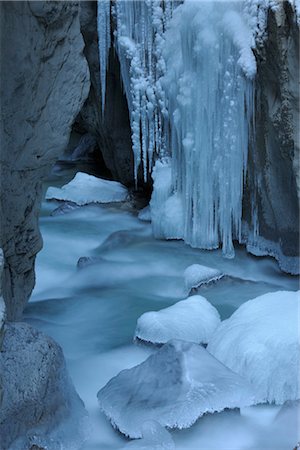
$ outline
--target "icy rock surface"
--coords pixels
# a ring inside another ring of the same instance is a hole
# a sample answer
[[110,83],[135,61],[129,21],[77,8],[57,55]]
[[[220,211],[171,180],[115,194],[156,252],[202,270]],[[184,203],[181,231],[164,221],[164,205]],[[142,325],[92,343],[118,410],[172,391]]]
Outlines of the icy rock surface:
[[4,337],[0,354],[1,391],[0,400],[0,449],[19,450],[25,448],[29,448],[34,444],[51,449],[69,448],[76,449],[80,448],[85,437],[84,425],[86,418],[86,411],[72,384],[67,372],[63,355],[61,348],[49,337],[25,323],[20,322],[16,323],[7,323],[4,327]]
[[150,222],[151,222],[151,213],[150,206],[146,206],[146,207],[140,210],[138,216],[138,217],[141,221]]
[[170,428],[188,428],[203,414],[221,411],[225,408],[235,408],[252,404],[253,398],[251,389],[246,381],[219,362],[202,347],[195,344],[177,340],[169,342],[140,365],[122,371],[108,382],[98,393],[98,398],[100,407],[111,421],[113,425],[123,433],[133,438],[142,437],[143,423],[148,420],[156,420],[163,426]]
[[153,311],[144,313],[138,320],[135,332],[135,337],[145,341],[160,344],[165,343],[171,339],[180,339],[201,344],[207,344],[209,340],[220,323],[220,317],[218,312],[203,296],[195,295],[178,302],[171,306],[155,312]]
[[119,182],[102,179],[96,177],[79,171],[72,180],[61,188],[49,187],[46,194],[46,200],[54,199],[68,201],[76,203],[78,205],[83,205],[91,203],[100,203],[121,202],[126,200],[128,195],[127,189]]
[[233,315],[222,323],[210,341],[207,348],[209,352],[231,369],[247,379],[255,387],[257,400],[261,402],[266,402],[281,404],[288,400],[297,400],[300,396],[299,373],[300,369],[299,360],[300,356],[299,325],[300,321],[299,310],[299,292],[280,291],[278,292],[265,294],[247,302],[237,309]]
[[[5,320],[6,315],[5,308],[5,304],[2,295],[2,276],[4,263],[3,252],[3,251],[0,247],[0,349],[1,351],[1,346],[3,334],[3,331],[2,331]],[[0,388],[0,397],[1,395],[1,386]]]
[[224,276],[224,274],[218,270],[198,264],[194,264],[186,268],[184,272],[184,277],[185,287],[188,293],[194,288],[201,286],[203,284],[218,280]]
[[164,429],[158,422],[154,421],[148,421],[143,423],[142,428],[142,439],[132,441],[124,446],[121,450],[129,450],[133,449],[138,450],[175,450],[175,445],[171,436],[169,432]]

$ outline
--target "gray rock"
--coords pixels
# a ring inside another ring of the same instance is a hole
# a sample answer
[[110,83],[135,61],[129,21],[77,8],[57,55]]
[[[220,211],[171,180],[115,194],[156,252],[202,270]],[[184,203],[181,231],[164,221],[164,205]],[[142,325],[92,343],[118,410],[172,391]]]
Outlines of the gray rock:
[[0,367],[2,396],[0,400],[0,449],[23,450],[27,449],[34,445],[54,450],[64,448],[79,448],[84,438],[84,426],[86,419],[86,411],[68,376],[61,348],[50,338],[25,323],[5,324],[5,333],[2,348],[0,354]]
[[259,45],[256,54],[258,72],[256,82],[255,141],[250,152],[247,187],[244,200],[244,215],[251,229],[253,227],[251,215],[252,205],[257,205],[257,217],[259,225],[259,238],[246,238],[248,250],[255,254],[268,254],[274,256],[279,262],[280,267],[285,271],[295,273],[299,271],[299,201],[300,194],[299,171],[299,30],[296,20],[296,16],[289,2],[280,2],[276,11],[269,10],[267,29],[267,39]]
[[1,22],[1,142],[1,243],[5,257],[3,284],[3,295],[7,309],[8,320],[20,320],[23,309],[33,288],[35,280],[34,269],[35,256],[42,246],[42,241],[38,228],[38,215],[42,192],[42,182],[68,143],[71,126],[83,103],[87,96],[89,88],[89,71],[83,52],[84,43],[80,31],[78,2],[69,1],[25,2],[0,2]]

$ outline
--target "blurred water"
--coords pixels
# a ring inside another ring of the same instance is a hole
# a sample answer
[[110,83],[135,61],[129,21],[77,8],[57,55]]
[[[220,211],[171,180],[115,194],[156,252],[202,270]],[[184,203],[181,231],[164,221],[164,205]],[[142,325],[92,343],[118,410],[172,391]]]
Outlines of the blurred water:
[[[298,279],[280,273],[275,261],[269,258],[256,258],[246,254],[242,248],[237,249],[235,260],[224,259],[219,251],[208,252],[192,249],[180,241],[161,241],[152,239],[150,224],[139,221],[136,215],[119,207],[90,205],[73,210],[67,214],[51,216],[50,212],[58,206],[57,202],[43,203],[40,224],[45,246],[38,256],[36,266],[37,284],[25,313],[26,320],[53,337],[63,348],[73,381],[90,414],[93,430],[85,449],[117,449],[127,441],[115,431],[98,409],[96,395],[98,390],[113,376],[123,369],[137,364],[145,359],[155,348],[133,345],[132,340],[137,318],[145,311],[162,309],[185,297],[183,273],[187,266],[196,263],[216,268],[228,275],[218,282],[200,288],[198,292],[216,306],[224,320],[242,303],[264,293],[279,290],[298,290]],[[242,412],[229,411],[204,417],[190,430],[172,432],[177,449],[263,450],[267,449],[290,450],[297,441],[297,428],[294,423],[297,417],[295,410],[289,411],[290,419],[275,419],[278,408],[272,407],[257,408]],[[83,256],[98,258],[98,263],[77,269],[77,260]]]

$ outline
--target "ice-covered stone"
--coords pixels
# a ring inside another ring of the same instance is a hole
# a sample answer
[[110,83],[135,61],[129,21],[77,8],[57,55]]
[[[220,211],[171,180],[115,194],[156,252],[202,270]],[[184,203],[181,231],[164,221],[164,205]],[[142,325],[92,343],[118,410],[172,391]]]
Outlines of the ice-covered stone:
[[79,449],[85,437],[86,413],[83,404],[76,392],[68,375],[62,351],[60,347],[50,338],[25,323],[19,322],[4,324],[4,337],[0,354],[0,372],[1,376],[0,403],[0,449],[18,450],[31,448],[34,444],[40,447],[52,449],[66,448]]
[[126,435],[135,438],[141,437],[143,433],[143,423],[148,420],[155,420],[163,426],[170,428],[189,428],[202,414],[220,411],[226,408],[237,408],[252,404],[254,400],[251,389],[248,383],[217,360],[202,347],[196,344],[177,340],[172,340],[138,366],[122,371],[108,382],[98,393],[98,398],[100,407],[111,421],[113,425]]
[[218,312],[203,296],[195,295],[178,302],[171,306],[158,311],[145,312],[138,320],[135,332],[135,338],[145,341],[158,344],[165,343],[171,339],[180,339],[201,344],[207,344],[210,338],[220,323],[220,317]]
[[141,221],[150,222],[151,222],[151,212],[149,204],[148,206],[147,206],[139,211],[138,217]]
[[128,190],[119,182],[102,179],[96,177],[79,171],[70,182],[60,188],[53,187],[49,187],[46,194],[46,199],[49,200],[54,199],[68,201],[76,203],[78,205],[83,205],[91,203],[100,203],[121,202],[126,200],[128,196]]
[[173,440],[169,432],[162,427],[158,422],[154,421],[148,421],[143,423],[142,428],[142,438],[137,440],[132,441],[125,445],[121,450],[127,450],[131,449],[140,450],[175,450],[175,445]]
[[184,277],[185,287],[188,294],[193,288],[196,288],[202,285],[210,282],[215,281],[223,277],[224,275],[223,273],[216,269],[197,264],[194,264],[186,268],[184,272]]
[[222,323],[210,341],[207,348],[209,352],[234,371],[244,377],[255,386],[257,401],[281,404],[288,400],[294,400],[300,398],[300,385],[299,378],[300,366],[299,313],[299,292],[280,291],[278,292],[265,294],[245,303],[228,319]]

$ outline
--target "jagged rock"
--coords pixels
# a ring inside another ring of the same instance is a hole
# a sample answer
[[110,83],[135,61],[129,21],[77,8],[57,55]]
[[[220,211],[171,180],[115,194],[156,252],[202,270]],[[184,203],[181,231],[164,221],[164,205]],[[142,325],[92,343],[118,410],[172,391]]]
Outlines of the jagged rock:
[[20,322],[12,324],[8,322],[5,326],[5,332],[0,357],[0,365],[2,397],[0,397],[0,449],[18,450],[36,445],[38,447],[43,447],[55,450],[59,448],[79,448],[84,438],[84,425],[86,418],[86,414],[83,403],[78,396],[68,376],[61,348],[50,338],[25,323]]
[[300,195],[299,146],[299,30],[296,20],[296,16],[289,2],[279,2],[275,10],[270,9],[268,13],[267,32],[267,38],[256,50],[257,68],[256,91],[255,130],[256,139],[249,158],[247,187],[244,202],[244,215],[247,221],[251,223],[250,217],[253,203],[257,206],[257,221],[259,225],[259,237],[253,236],[246,238],[248,250],[255,254],[268,254],[274,256],[279,262],[280,267],[285,271],[295,273],[299,271],[299,202]]
[[38,228],[38,211],[40,206],[43,180],[68,143],[70,128],[83,103],[87,96],[89,88],[89,71],[83,52],[84,43],[80,31],[78,2],[68,1],[27,2],[0,2],[1,16],[1,112],[2,119],[1,136],[1,244],[5,257],[3,284],[3,295],[7,309],[8,320],[20,320],[23,309],[35,283],[34,269],[35,255],[41,249],[42,241]]

